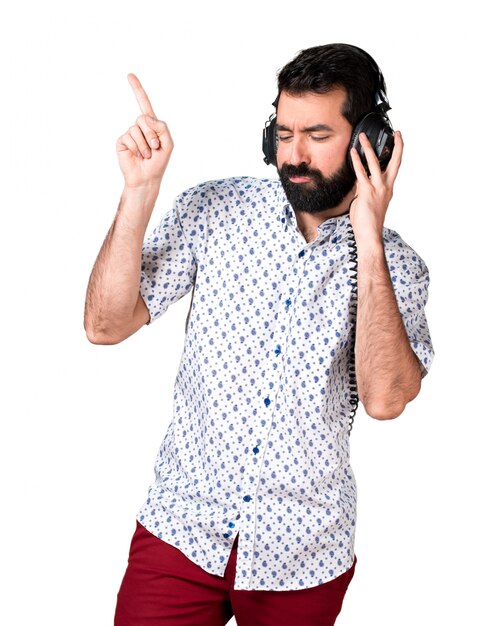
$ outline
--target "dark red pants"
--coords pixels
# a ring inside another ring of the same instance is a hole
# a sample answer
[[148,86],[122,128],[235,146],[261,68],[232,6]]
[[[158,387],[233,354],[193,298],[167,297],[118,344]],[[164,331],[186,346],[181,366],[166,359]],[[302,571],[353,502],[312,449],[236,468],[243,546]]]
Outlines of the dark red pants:
[[118,596],[114,626],[223,626],[234,616],[238,626],[333,626],[340,611],[345,593],[354,574],[356,558],[351,569],[334,580],[312,588],[288,591],[250,591],[233,589],[237,554],[237,537],[223,577],[208,573],[189,559],[177,548],[159,539],[138,523],[132,540],[128,565]]

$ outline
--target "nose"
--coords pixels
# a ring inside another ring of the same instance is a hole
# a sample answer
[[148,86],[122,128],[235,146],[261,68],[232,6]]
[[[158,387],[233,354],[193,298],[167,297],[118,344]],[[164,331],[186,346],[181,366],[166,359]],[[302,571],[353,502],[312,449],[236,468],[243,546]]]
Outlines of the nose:
[[285,161],[292,165],[298,166],[302,163],[310,164],[310,155],[306,145],[306,138],[299,136],[295,136],[287,145],[288,150],[285,150],[284,153]]

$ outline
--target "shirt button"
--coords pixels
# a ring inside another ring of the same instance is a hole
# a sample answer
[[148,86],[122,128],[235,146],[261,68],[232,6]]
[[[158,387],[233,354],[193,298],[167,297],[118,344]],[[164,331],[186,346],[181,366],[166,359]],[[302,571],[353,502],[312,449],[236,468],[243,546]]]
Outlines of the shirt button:
[[281,346],[279,345],[277,345],[274,351],[274,352],[277,356],[281,354]]
[[265,406],[268,407],[271,403],[271,401],[268,396],[267,398],[264,399]]
[[250,495],[247,495],[243,497],[243,500],[246,502],[252,501],[250,500],[252,499]]
[[256,455],[259,451],[259,446],[258,448],[257,446],[253,448],[254,455],[255,453]]
[[234,528],[235,526],[235,524],[233,522],[229,522],[228,526],[231,528]]
[[301,258],[305,255],[305,251],[303,250],[301,250],[298,255]]
[[222,535],[226,538],[229,538],[230,536],[230,534],[229,533],[225,533]]
[[288,297],[285,301],[286,308],[288,309],[289,307],[292,303],[291,299],[289,298]]

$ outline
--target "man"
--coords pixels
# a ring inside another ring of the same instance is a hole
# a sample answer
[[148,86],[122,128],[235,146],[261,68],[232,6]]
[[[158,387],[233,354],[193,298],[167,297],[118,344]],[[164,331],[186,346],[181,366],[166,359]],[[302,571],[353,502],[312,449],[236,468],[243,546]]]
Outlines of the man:
[[270,160],[277,163],[280,180],[259,180],[247,177],[203,183],[183,193],[150,236],[142,243],[173,145],[166,123],[158,120],[137,77],[128,75],[143,114],[116,145],[125,185],[117,214],[93,269],[87,293],[85,327],[90,341],[103,344],[117,343],[160,316],[174,302],[194,288],[183,353],[175,385],[174,414],[158,455],[155,481],[139,514],[128,566],[118,597],[115,625],[221,625],[235,615],[238,626],[299,624],[333,626],[355,568],[354,539],[356,503],[355,479],[349,464],[349,418],[354,409],[355,389],[368,415],[378,419],[396,418],[416,395],[434,357],[424,313],[429,272],[421,259],[395,232],[383,227],[404,145],[399,131],[393,133],[394,148],[380,160],[358,123],[372,111],[384,116],[385,83],[374,61],[363,50],[340,43],[304,50],[280,72]]

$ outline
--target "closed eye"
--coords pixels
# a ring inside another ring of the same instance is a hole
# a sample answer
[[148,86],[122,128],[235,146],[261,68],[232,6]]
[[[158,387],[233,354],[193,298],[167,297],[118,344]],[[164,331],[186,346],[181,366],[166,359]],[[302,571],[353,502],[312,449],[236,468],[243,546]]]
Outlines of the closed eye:
[[[311,135],[310,138],[315,142],[323,142],[329,139],[331,135],[323,136],[317,136]],[[283,142],[289,142],[293,139],[293,135],[278,135],[278,141]]]

